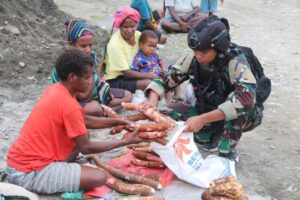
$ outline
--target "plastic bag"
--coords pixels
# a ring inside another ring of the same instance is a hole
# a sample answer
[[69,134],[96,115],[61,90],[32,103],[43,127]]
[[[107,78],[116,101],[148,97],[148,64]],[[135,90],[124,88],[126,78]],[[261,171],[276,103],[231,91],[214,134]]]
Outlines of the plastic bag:
[[134,94],[133,95],[132,101],[130,102],[135,103],[142,103],[147,101],[146,97],[145,96],[143,91],[141,90],[136,90]]
[[216,156],[209,156],[205,159],[203,159],[195,143],[194,142],[193,133],[182,133],[184,129],[184,125],[183,122],[178,122],[177,126],[172,132],[169,137],[169,142],[165,147],[157,143],[151,143],[151,146],[153,149],[160,157],[169,169],[180,179],[190,183],[199,187],[208,188],[211,181],[215,179],[231,175],[236,176],[235,169],[235,163],[228,159],[222,157]]

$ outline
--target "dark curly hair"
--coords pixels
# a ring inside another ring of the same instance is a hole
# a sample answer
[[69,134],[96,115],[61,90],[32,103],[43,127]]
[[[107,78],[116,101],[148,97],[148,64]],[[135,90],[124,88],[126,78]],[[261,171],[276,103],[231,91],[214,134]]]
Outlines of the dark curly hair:
[[80,50],[75,48],[70,48],[72,49],[65,50],[57,59],[55,64],[58,77],[61,81],[65,81],[70,73],[74,73],[76,75],[80,77],[88,71],[88,68],[93,66],[94,64],[92,59],[90,55],[88,55]]
[[156,33],[154,31],[150,30],[144,30],[141,35],[139,39],[139,43],[144,43],[146,42],[148,38],[157,39],[158,39],[158,37]]

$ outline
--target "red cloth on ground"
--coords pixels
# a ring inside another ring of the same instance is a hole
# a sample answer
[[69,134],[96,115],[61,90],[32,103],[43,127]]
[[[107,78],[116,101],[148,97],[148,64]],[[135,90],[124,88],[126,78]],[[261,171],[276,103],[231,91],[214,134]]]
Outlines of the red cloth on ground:
[[60,83],[49,85],[34,107],[22,128],[18,137],[10,149],[8,155],[8,166],[12,167],[20,171],[25,172],[38,171],[54,161],[64,161],[71,153],[75,146],[73,139],[78,136],[83,135],[88,133],[84,121],[84,111],[76,99],[76,97],[71,95],[69,91]]
[[[140,166],[136,166],[131,163],[131,160],[135,158],[132,153],[132,150],[128,150],[125,155],[113,159],[108,162],[108,166],[109,165],[113,167],[121,169],[125,171],[143,174],[145,175],[154,174],[158,174],[159,176],[160,183],[165,187],[169,185],[175,176],[168,168],[164,169],[160,169],[148,168]],[[92,197],[103,197],[107,194],[108,190],[106,190],[107,186],[102,186],[86,192],[84,195],[85,198]]]

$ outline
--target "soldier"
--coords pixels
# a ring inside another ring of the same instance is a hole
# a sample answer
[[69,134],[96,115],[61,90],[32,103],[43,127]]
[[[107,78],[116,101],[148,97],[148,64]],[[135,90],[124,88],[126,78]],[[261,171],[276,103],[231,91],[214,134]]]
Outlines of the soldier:
[[226,19],[221,19],[215,16],[211,16],[199,23],[189,31],[188,38],[188,45],[193,50],[193,54],[187,56],[179,61],[172,67],[168,71],[164,80],[154,80],[147,88],[145,93],[148,98],[148,104],[156,105],[159,98],[166,92],[187,80],[189,80],[193,87],[196,100],[194,107],[188,109],[190,115],[187,118],[185,132],[194,132],[194,137],[196,142],[202,145],[203,149],[209,151],[219,151],[219,155],[234,160],[237,155],[235,147],[241,137],[242,132],[250,131],[261,123],[263,107],[256,103],[256,80],[252,72],[249,64],[244,54],[238,52],[231,48],[229,29],[229,25]]

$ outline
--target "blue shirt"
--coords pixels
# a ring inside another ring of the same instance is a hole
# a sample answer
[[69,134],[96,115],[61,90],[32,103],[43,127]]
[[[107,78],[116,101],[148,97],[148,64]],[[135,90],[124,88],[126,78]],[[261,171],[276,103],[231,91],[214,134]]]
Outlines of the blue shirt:
[[150,20],[151,22],[153,21],[152,12],[150,7],[147,1],[148,0],[132,0],[131,3],[131,7],[138,11],[140,13],[141,17],[141,19],[138,25],[138,30],[142,31],[146,29],[147,29],[147,27],[143,20]]

